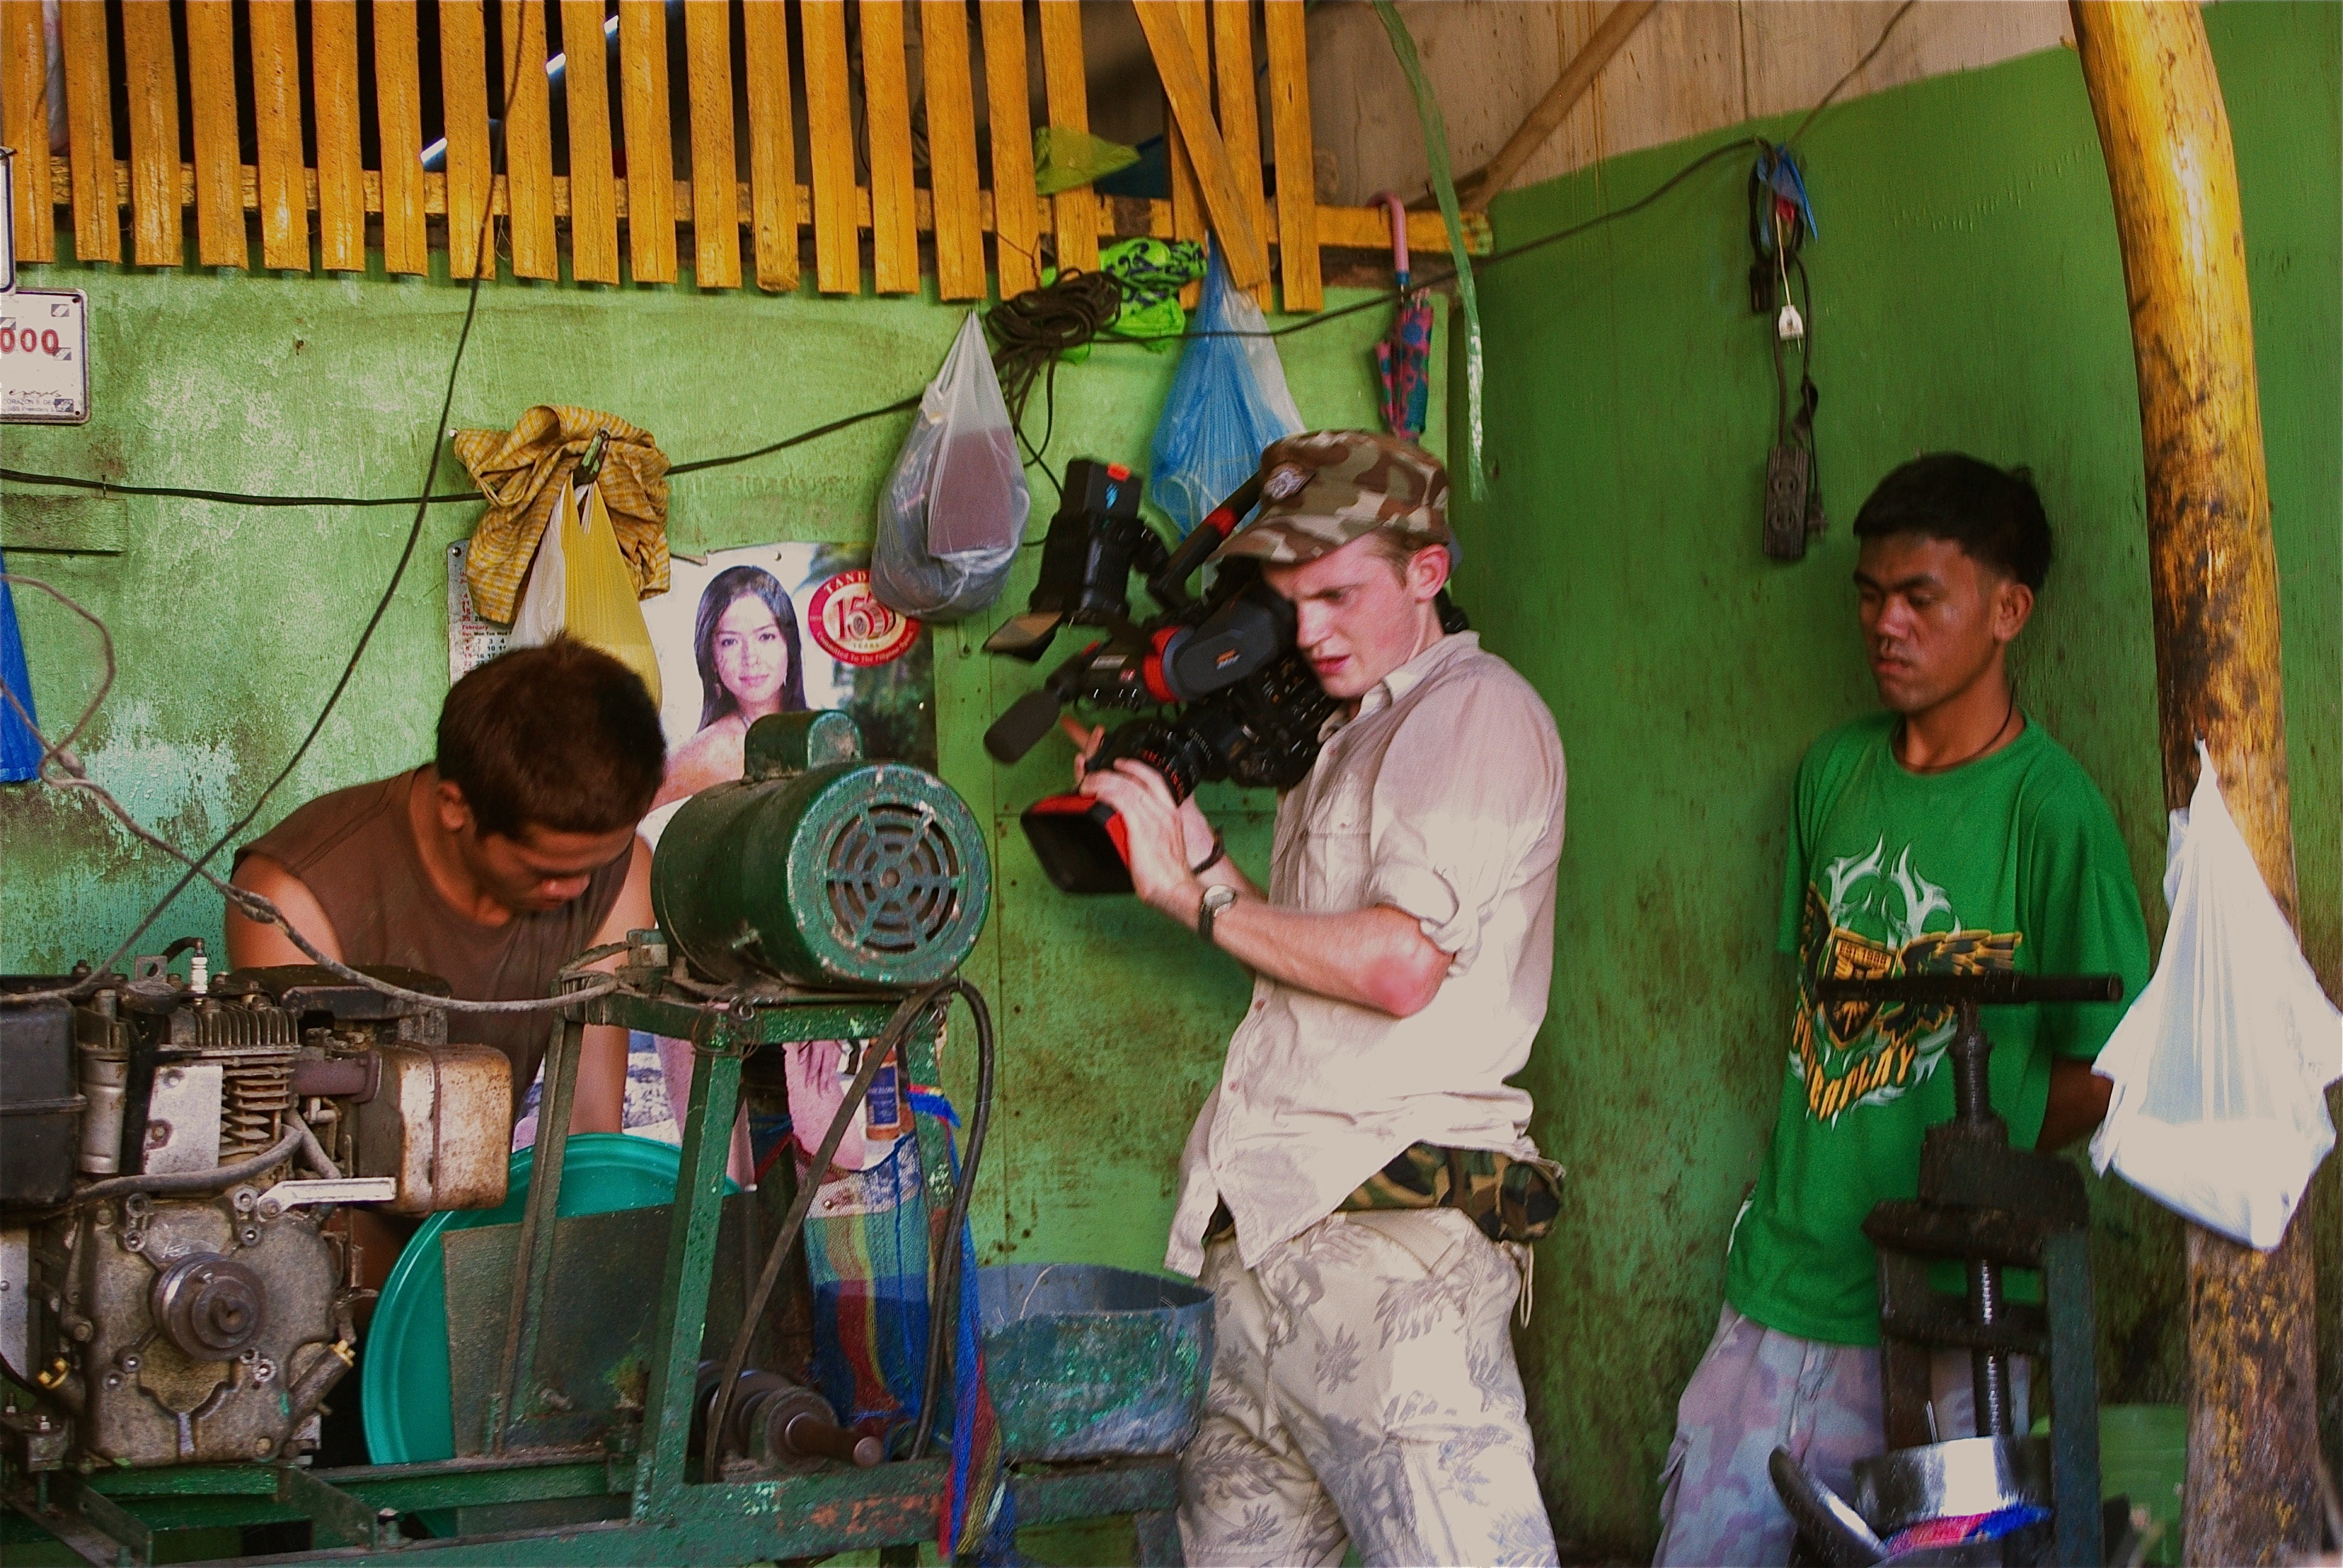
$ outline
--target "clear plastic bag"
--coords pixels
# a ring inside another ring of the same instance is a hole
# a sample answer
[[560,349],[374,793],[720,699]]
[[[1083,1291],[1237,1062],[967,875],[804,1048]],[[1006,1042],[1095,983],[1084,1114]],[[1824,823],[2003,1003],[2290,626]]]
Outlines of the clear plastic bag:
[[2096,1070],[2115,1084],[2108,1115],[2089,1145],[2095,1167],[2103,1173],[2112,1165],[2132,1185],[2207,1228],[2265,1251],[2276,1247],[2315,1170],[2336,1141],[2322,1091],[2343,1071],[2343,1019],[2328,1002],[2222,799],[2213,762],[2199,741],[2200,777],[2187,810],[2174,812],[2165,890],[2172,917],[2155,973],[2097,1059]]
[[1254,472],[1264,447],[1305,427],[1289,390],[1272,339],[1262,335],[1267,325],[1259,306],[1232,284],[1216,247],[1212,256],[1191,333],[1151,445],[1150,496],[1185,535]]
[[931,621],[953,621],[986,608],[998,597],[1021,541],[1031,504],[1013,432],[976,312],[971,312],[930,385],[880,498],[871,565],[871,589],[880,601],[901,614]]

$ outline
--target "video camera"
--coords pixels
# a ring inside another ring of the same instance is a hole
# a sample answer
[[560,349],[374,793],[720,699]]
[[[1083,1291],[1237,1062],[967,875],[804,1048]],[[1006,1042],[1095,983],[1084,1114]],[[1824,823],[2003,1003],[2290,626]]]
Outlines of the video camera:
[[[1179,801],[1204,782],[1228,779],[1244,787],[1289,789],[1306,777],[1318,754],[1321,730],[1337,709],[1295,648],[1294,607],[1263,582],[1258,561],[1242,558],[1222,563],[1206,597],[1192,596],[1187,581],[1252,510],[1261,493],[1258,475],[1222,503],[1174,549],[1138,514],[1144,479],[1121,466],[1076,458],[1067,467],[1060,508],[1051,520],[1028,612],[1011,619],[985,643],[987,650],[1037,663],[1061,626],[1094,626],[1108,632],[1062,662],[987,730],[985,749],[1001,762],[1016,762],[1053,727],[1063,706],[1080,700],[1133,709],[1178,705],[1177,717],[1128,722],[1108,734],[1089,765],[1098,769],[1127,756],[1158,769]],[[1131,891],[1124,827],[1114,809],[1090,797],[1066,793],[1038,801],[1020,819],[1047,876],[1063,892],[1101,893]],[[1130,618],[1128,578],[1136,570],[1162,613],[1138,625]]]

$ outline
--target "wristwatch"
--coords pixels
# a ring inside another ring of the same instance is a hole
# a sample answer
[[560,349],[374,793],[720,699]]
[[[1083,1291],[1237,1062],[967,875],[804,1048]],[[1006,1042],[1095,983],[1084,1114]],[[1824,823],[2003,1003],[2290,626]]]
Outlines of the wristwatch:
[[1206,889],[1201,898],[1196,924],[1199,935],[1210,944],[1213,940],[1213,928],[1216,918],[1237,901],[1239,895],[1236,887],[1227,884],[1216,884]]

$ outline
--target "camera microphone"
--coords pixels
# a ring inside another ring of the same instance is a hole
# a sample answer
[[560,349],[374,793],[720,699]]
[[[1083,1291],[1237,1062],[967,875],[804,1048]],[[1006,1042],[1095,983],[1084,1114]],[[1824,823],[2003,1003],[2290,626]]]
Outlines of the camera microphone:
[[1024,695],[986,730],[983,741],[986,751],[996,760],[1010,765],[1021,760],[1057,723],[1061,702],[1054,691],[1044,686]]

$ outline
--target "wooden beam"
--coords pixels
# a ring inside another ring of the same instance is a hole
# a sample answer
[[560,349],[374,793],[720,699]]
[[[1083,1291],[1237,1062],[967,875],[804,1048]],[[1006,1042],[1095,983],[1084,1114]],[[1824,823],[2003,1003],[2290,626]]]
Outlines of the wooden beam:
[[320,266],[325,270],[361,273],[367,269],[365,181],[361,149],[357,0],[311,0],[311,107],[315,134]]
[[922,0],[920,15],[938,295],[941,300],[981,299],[987,292],[973,106],[973,88],[965,0]]
[[[1270,232],[1262,164],[1258,102],[1252,46],[1252,0],[1212,0],[1212,46],[1218,119],[1242,203],[1254,229],[1266,239]],[[1271,303],[1267,278],[1252,291],[1256,303],[1265,307]]]
[[505,113],[505,160],[511,264],[515,276],[550,280],[559,277],[558,237],[554,210],[549,89],[544,71],[548,53],[546,0],[502,0],[503,75],[494,90],[499,98],[509,89],[513,100]]
[[737,159],[730,55],[729,0],[686,0],[683,8],[686,33],[690,141],[694,194],[695,284],[701,289],[737,288],[740,282],[739,226],[736,196]]
[[1303,0],[1264,0],[1264,28],[1271,104],[1282,308],[1289,313],[1314,312],[1322,307],[1322,290],[1315,190],[1315,166],[1310,101]]
[[[2163,774],[2168,808],[2186,806],[2197,779],[2197,742],[2206,743],[2227,804],[2270,890],[2291,922],[2297,897],[2283,705],[2279,599],[2259,409],[2244,237],[2233,145],[2217,77],[2197,5],[2169,0],[2077,0],[2071,5],[2079,56],[2107,168],[2129,301],[2141,415]],[[2308,1221],[2299,1214],[2279,1247],[2265,1254],[2192,1225],[2188,1228],[2188,1477],[2182,1523],[2187,1561],[2247,1564],[2306,1560],[2318,1548],[2321,1532],[2312,1250]]]
[[989,108],[997,280],[1003,300],[1038,286],[1041,219],[1033,171],[1023,11],[1021,0],[979,0]]
[[563,0],[561,13],[564,52],[567,58],[565,91],[568,146],[568,207],[570,226],[572,277],[577,281],[617,284],[621,278],[617,227],[617,208],[608,98],[608,45],[603,27],[605,9],[601,0]]
[[[1212,229],[1191,151],[1172,111],[1168,92],[1163,93],[1170,206],[1173,238],[1208,244]],[[1206,0],[1161,0],[1177,19],[1194,48],[1209,49],[1209,23]],[[1184,308],[1194,310],[1201,297],[1202,281],[1192,281],[1182,287],[1178,298]]]
[[1655,5],[1658,0],[1620,0],[1604,17],[1590,38],[1564,67],[1555,82],[1488,165],[1457,181],[1460,205],[1479,208],[1505,188],[1518,170],[1554,134],[1594,81],[1600,72]]
[[1245,208],[1230,157],[1212,112],[1210,91],[1185,28],[1168,6],[1144,4],[1134,5],[1177,124],[1194,162],[1198,184],[1234,286],[1251,290],[1265,283],[1269,276],[1266,249]]
[[300,53],[294,0],[250,0],[247,9],[251,50],[263,266],[271,269],[307,272],[312,265],[304,157]]
[[134,220],[134,259],[137,265],[176,267],[184,262],[176,54],[168,6],[126,5],[122,14],[129,119],[131,188]]
[[669,103],[665,9],[662,0],[618,0],[623,126],[628,177],[624,193],[631,276],[636,283],[672,283],[678,273],[672,148]]
[[744,73],[750,169],[750,212],[757,286],[767,292],[793,292],[799,286],[799,188],[795,182],[795,145],[786,5],[752,3],[744,6]]
[[0,143],[16,149],[13,163],[15,241],[20,261],[55,260],[55,198],[52,191],[46,91],[45,25],[41,0],[0,0]]
[[496,250],[492,227],[484,222],[493,198],[483,0],[441,0],[439,11],[447,200],[447,240],[451,279],[495,276]]
[[[239,143],[237,91],[231,0],[189,0],[186,9],[194,157],[195,201],[199,265],[242,269],[249,264]],[[407,3],[411,34],[413,5]]]
[[880,294],[918,293],[920,276],[903,0],[859,0],[871,216],[874,292]]
[[[115,162],[111,114],[111,72],[104,0],[61,0],[60,19],[66,104],[75,259],[82,262],[120,259],[120,224],[115,187]],[[38,146],[47,146],[45,126]]]
[[821,293],[857,294],[860,289],[850,76],[843,0],[802,0],[799,11],[812,183],[817,287]]
[[[1090,126],[1081,0],[1039,0],[1039,19],[1049,125],[1087,134]],[[1059,266],[1094,271],[1098,259],[1096,226],[1097,196],[1087,184],[1058,193],[1052,199],[1056,258]]]

